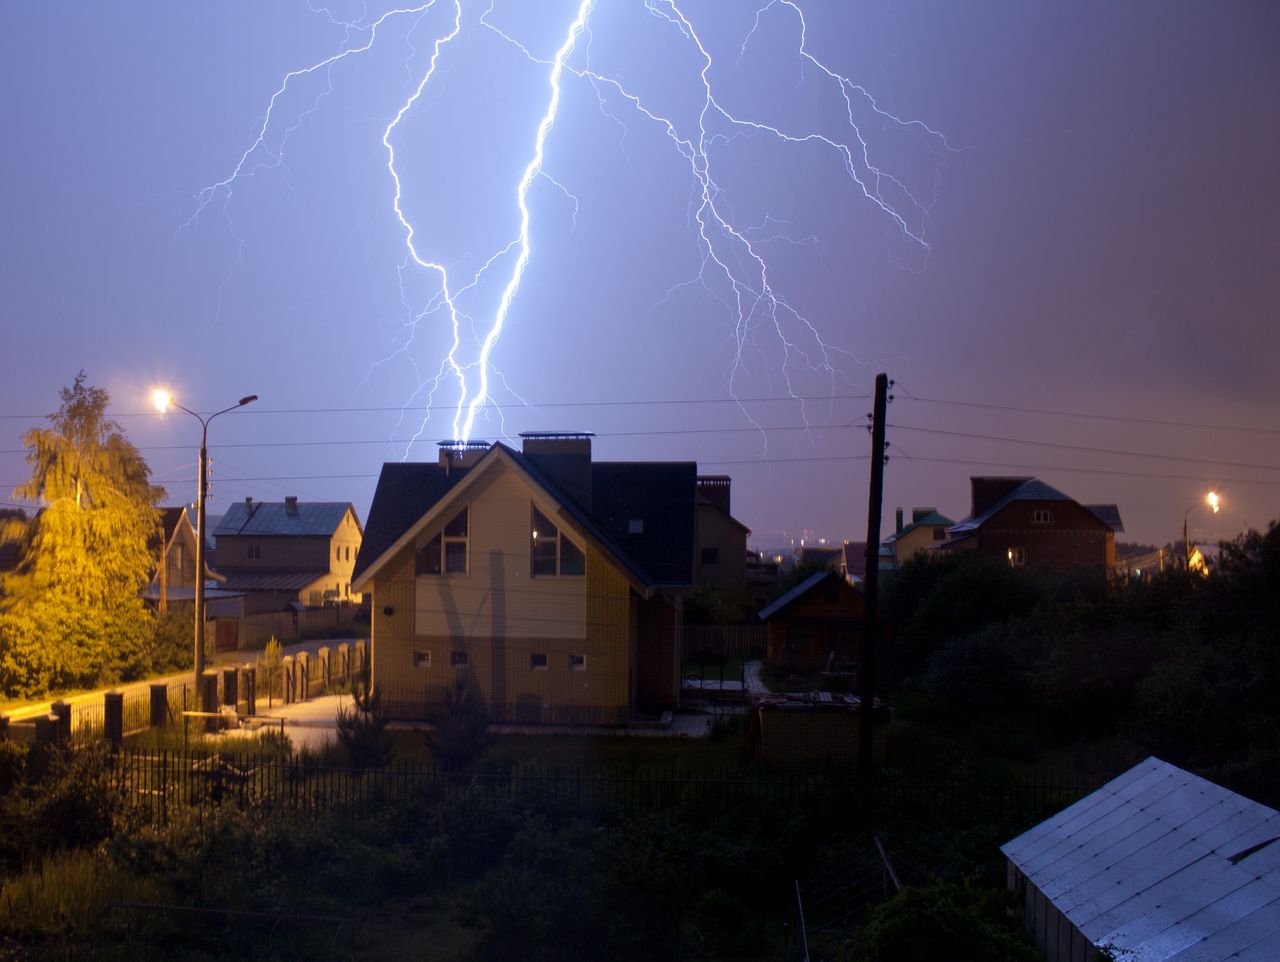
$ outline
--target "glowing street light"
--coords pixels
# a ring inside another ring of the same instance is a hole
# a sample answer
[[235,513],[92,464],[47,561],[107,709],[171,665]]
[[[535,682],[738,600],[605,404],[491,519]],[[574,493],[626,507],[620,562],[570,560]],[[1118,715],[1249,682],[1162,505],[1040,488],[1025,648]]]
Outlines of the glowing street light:
[[[194,646],[194,673],[196,697],[200,699],[202,677],[204,669],[205,551],[205,504],[207,488],[207,438],[208,424],[219,415],[257,401],[258,395],[251,395],[241,398],[236,404],[204,417],[177,402],[167,390],[157,389],[152,392],[152,400],[157,410],[163,415],[171,406],[195,417],[201,423],[202,433],[199,460],[199,473],[197,497],[197,518]],[[201,711],[212,711],[215,706],[202,704]]]
[[1211,489],[1202,500],[1198,501],[1189,506],[1184,515],[1184,548],[1187,568],[1190,572],[1192,552],[1188,534],[1188,521],[1190,511],[1203,504],[1211,509],[1215,515],[1219,512],[1221,504],[1220,496]]

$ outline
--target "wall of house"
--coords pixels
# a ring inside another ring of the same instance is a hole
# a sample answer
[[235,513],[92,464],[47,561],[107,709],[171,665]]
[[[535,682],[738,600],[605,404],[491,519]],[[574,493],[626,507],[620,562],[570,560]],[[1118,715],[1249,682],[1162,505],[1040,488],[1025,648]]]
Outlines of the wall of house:
[[[694,585],[708,585],[714,587],[744,589],[746,582],[746,530],[713,505],[699,504],[696,509],[696,552],[694,560]],[[713,551],[717,557],[713,564],[703,560],[705,551]]]
[[[328,536],[258,536],[222,535],[217,537],[217,562],[219,571],[302,570],[330,571],[330,540]],[[259,558],[249,558],[250,545],[258,546]],[[353,548],[351,560],[354,564],[355,552]]]
[[[560,526],[555,507],[510,471],[495,469],[477,478],[468,492],[468,573],[414,577],[414,555],[457,514],[453,507],[417,536],[374,580],[373,661],[375,680],[393,717],[420,718],[440,699],[458,671],[466,671],[477,684],[494,718],[523,722],[618,723],[629,718],[633,643],[631,588],[621,573],[586,541],[570,531],[570,537],[586,554],[585,576],[531,576],[530,541],[531,503]],[[465,667],[454,666],[465,657]]]
[[355,562],[362,539],[362,532],[355,518],[353,511],[349,509],[332,536],[329,547],[329,565],[330,579],[336,588],[340,600],[358,603],[362,600],[359,594],[353,595],[349,589]]
[[193,530],[189,525],[180,523],[175,528],[166,551],[166,568],[167,588],[186,588],[191,589],[195,587],[195,559],[196,543]]
[[[946,540],[946,526],[940,525],[922,525],[905,532],[892,542],[896,561],[901,564],[919,552],[938,544]],[[941,537],[934,537],[937,532],[941,532]]]
[[[1007,561],[1009,548],[1023,548],[1026,565],[1047,565],[1057,567],[1110,567],[1115,562],[1114,531],[1075,501],[1018,501],[1010,504],[981,525],[977,538],[977,549],[986,554]],[[1053,517],[1050,523],[1034,523],[1035,511],[1046,511]]]
[[767,656],[771,663],[809,669],[825,667],[831,653],[860,662],[862,657],[861,630],[865,607],[863,595],[843,580],[829,579],[768,620]]
[[638,707],[648,713],[674,707],[679,696],[679,677],[683,610],[680,597],[659,596],[652,599],[636,599],[637,671],[636,702]]

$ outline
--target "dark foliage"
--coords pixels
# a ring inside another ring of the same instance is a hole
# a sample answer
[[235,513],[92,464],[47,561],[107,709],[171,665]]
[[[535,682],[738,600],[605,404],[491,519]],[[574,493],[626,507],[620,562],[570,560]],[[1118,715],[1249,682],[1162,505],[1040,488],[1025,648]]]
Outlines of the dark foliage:
[[464,772],[482,753],[491,741],[488,732],[490,719],[483,697],[468,671],[460,671],[446,688],[443,701],[432,713],[431,721],[435,729],[426,735],[427,744],[433,756],[443,769],[450,772]]
[[366,661],[363,671],[352,677],[351,690],[353,704],[351,708],[341,707],[337,711],[336,726],[339,743],[353,766],[359,768],[381,768],[390,763],[393,752],[392,741],[386,729],[389,719],[382,706],[379,694],[371,683],[369,665]]

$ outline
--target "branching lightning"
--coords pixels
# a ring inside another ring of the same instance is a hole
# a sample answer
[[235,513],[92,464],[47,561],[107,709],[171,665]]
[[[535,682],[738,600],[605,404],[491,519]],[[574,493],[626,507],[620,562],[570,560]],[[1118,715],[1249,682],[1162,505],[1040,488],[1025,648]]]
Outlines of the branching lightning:
[[[668,287],[667,298],[686,287],[699,287],[720,307],[730,330],[729,390],[735,394],[739,379],[750,373],[753,358],[781,352],[775,370],[784,390],[803,407],[802,392],[792,379],[802,372],[835,381],[844,377],[841,360],[853,355],[823,338],[819,323],[776,286],[767,248],[778,243],[819,247],[817,235],[791,236],[788,222],[768,214],[750,224],[740,222],[718,169],[740,138],[766,137],[789,149],[815,149],[827,153],[856,195],[869,203],[901,240],[927,258],[926,230],[937,195],[937,175],[925,197],[881,164],[860,116],[874,118],[874,126],[912,134],[936,156],[935,176],[952,145],[941,132],[917,120],[903,120],[885,108],[864,87],[820,59],[811,49],[806,15],[796,0],[769,0],[757,9],[732,66],[737,68],[764,34],[789,31],[799,38],[793,52],[803,78],[826,87],[844,108],[836,131],[791,118],[785,123],[731,109],[717,79],[722,71],[702,24],[687,12],[687,0],[628,0],[653,18],[673,49],[697,63],[697,86],[688,92],[693,123],[657,106],[650,96],[592,61],[590,45],[597,0],[580,0],[560,32],[559,46],[549,55],[539,54],[502,25],[493,0],[464,10],[464,0],[429,0],[349,21],[324,8],[311,7],[344,31],[338,52],[287,72],[268,99],[249,144],[226,176],[198,191],[188,229],[216,204],[229,225],[235,185],[261,170],[284,166],[287,140],[333,91],[335,70],[360,57],[380,55],[382,34],[394,32],[411,49],[404,66],[417,74],[380,134],[391,209],[401,231],[404,253],[398,266],[407,337],[392,356],[407,353],[419,325],[441,319],[450,344],[433,375],[420,379],[417,393],[433,397],[446,383],[457,386],[451,437],[463,442],[471,437],[478,416],[489,406],[495,380],[514,395],[492,362],[502,335],[517,309],[522,281],[536,262],[531,229],[537,213],[529,191],[542,178],[571,203],[575,224],[580,202],[571,185],[544,169],[548,140],[553,136],[567,83],[588,87],[601,114],[621,129],[619,149],[624,153],[633,122],[664,139],[689,177],[688,223],[699,254],[696,272]],[[405,180],[424,173],[407,169],[397,151],[406,118],[414,114],[450,59],[469,54],[460,39],[475,31],[487,31],[543,72],[545,98],[516,183],[496,186],[492,193],[509,198],[518,217],[514,235],[500,237],[474,261],[480,268],[464,275],[422,247],[418,222],[431,215],[405,209]],[[416,306],[404,282],[408,273],[430,277],[434,293]],[[430,57],[420,58],[412,38],[432,18]],[[285,117],[285,95],[306,97],[309,106]],[[232,224],[238,264],[243,243]],[[501,293],[486,306],[484,293],[491,288]]]

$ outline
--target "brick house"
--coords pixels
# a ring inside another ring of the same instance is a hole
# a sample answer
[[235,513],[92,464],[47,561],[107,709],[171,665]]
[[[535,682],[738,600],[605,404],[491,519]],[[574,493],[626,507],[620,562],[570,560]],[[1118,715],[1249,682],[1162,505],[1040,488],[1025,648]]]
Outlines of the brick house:
[[974,551],[1005,560],[1013,566],[1044,565],[1062,568],[1087,567],[1108,571],[1115,564],[1115,534],[1124,530],[1116,505],[1083,505],[1039,479],[1027,477],[971,477],[971,514],[948,530],[948,540],[940,545],[940,551]]
[[359,603],[359,593],[352,590],[352,573],[364,533],[352,505],[346,502],[299,502],[295,496],[280,502],[255,502],[251,497],[229,507],[212,530],[216,541],[217,571],[226,578],[224,589],[244,596],[242,615],[340,603]]
[[442,444],[438,464],[392,463],[383,466],[353,578],[354,590],[372,592],[372,673],[391,716],[417,719],[428,713],[458,672],[469,672],[496,720],[622,724],[642,713],[672,707],[677,700],[683,597],[692,588],[695,541],[696,465],[690,462],[592,462],[590,434],[524,434],[521,452],[501,443]]

